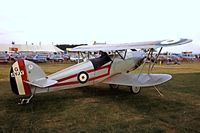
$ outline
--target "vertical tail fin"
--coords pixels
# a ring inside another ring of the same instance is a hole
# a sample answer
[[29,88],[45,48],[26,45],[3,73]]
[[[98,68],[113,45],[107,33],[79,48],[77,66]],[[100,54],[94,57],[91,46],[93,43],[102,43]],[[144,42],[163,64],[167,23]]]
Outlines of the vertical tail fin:
[[18,95],[27,95],[27,96],[31,95],[31,87],[26,81],[30,82],[38,78],[42,78],[46,76],[44,72],[43,72],[39,66],[32,62],[25,60],[17,60],[12,66],[10,70],[10,84],[13,92]]

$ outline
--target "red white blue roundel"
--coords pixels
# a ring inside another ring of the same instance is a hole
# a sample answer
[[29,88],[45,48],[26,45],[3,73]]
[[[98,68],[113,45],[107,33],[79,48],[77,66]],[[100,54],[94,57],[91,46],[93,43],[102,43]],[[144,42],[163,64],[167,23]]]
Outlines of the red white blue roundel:
[[177,43],[181,41],[181,39],[174,39],[172,40],[165,40],[160,43],[161,44],[165,44],[163,45],[167,44],[165,45],[169,44],[172,44]]
[[89,77],[88,73],[87,73],[83,71],[84,72],[80,72],[78,75],[78,77],[77,77],[79,82],[82,83],[82,84],[87,82]]

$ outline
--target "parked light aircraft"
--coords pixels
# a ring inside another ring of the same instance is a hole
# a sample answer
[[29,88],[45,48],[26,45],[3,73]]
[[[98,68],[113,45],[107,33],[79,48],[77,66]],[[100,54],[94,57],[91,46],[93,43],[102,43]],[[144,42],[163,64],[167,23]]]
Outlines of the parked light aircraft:
[[[118,88],[119,85],[129,86],[132,93],[136,94],[140,92],[140,87],[156,86],[169,80],[173,77],[168,74],[150,74],[156,61],[156,58],[151,64],[150,62],[149,71],[147,74],[142,74],[142,68],[139,74],[128,73],[131,71],[136,69],[146,60],[153,60],[153,52],[155,48],[160,48],[159,55],[163,47],[169,46],[180,45],[193,41],[189,39],[179,39],[177,40],[162,40],[158,41],[138,42],[134,43],[114,44],[91,45],[83,46],[79,46],[72,49],[72,51],[81,52],[100,52],[101,56],[96,58],[90,59],[86,61],[79,63],[65,69],[49,75],[47,76],[42,70],[39,66],[32,62],[27,60],[19,60],[15,62],[12,66],[10,70],[10,82],[12,90],[15,94],[28,96],[30,97],[26,99],[22,99],[20,104],[28,103],[32,98],[34,94],[39,93],[51,92],[60,90],[80,87],[92,85],[99,83],[103,83],[108,84],[113,88]],[[144,51],[148,51],[148,54],[141,50],[138,51],[134,49],[147,49]],[[113,52],[112,56],[108,56],[107,52]]]

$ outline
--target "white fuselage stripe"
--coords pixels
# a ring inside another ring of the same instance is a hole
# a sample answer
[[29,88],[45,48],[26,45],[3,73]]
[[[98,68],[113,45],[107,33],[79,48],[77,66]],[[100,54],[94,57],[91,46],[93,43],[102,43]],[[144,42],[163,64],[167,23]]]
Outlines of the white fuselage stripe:
[[[15,75],[15,81],[16,79],[17,88],[20,96],[21,95],[25,95],[25,92],[23,83],[21,75]],[[13,72],[15,73],[16,72],[15,68],[19,69],[18,70],[17,72],[20,72],[20,68],[19,67],[18,62],[17,62],[13,64]]]

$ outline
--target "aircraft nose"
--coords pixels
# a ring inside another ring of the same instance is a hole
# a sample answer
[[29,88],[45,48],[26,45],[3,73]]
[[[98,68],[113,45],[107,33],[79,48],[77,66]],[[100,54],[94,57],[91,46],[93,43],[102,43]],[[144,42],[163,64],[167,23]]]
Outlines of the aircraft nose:
[[145,53],[143,52],[139,52],[137,58],[137,62],[135,66],[135,68],[138,68],[143,62],[145,58]]
[[141,51],[140,50],[138,58],[139,62],[144,60],[145,56],[145,52]]
[[145,58],[146,57],[141,57],[138,62],[137,64],[140,66],[143,62]]

